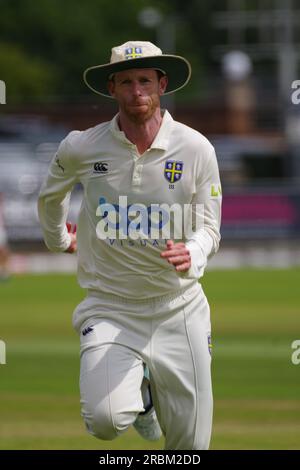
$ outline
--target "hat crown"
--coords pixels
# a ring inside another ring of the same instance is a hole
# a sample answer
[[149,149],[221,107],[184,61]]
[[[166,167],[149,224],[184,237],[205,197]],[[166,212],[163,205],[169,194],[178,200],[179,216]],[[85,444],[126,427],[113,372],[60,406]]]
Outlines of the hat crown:
[[163,55],[161,49],[156,46],[150,42],[142,41],[129,41],[121,45],[113,48],[112,47],[112,51],[110,63],[115,63],[127,60],[131,60],[148,57],[159,56]]

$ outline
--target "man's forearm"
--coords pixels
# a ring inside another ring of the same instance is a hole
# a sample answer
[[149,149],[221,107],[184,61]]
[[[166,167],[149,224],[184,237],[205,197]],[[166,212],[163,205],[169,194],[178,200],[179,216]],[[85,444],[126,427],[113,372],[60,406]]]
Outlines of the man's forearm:
[[38,211],[44,237],[45,242],[49,250],[56,252],[62,252],[67,250],[71,243],[71,238],[66,226],[66,222],[69,205],[70,194],[68,194],[62,199],[58,197],[51,196],[41,193],[38,202]]
[[76,172],[73,155],[73,148],[70,143],[70,139],[79,133],[73,130],[61,143],[57,152],[54,156],[41,189],[38,201],[38,213],[46,245],[51,251],[60,252],[66,251],[70,247],[71,241],[71,237],[67,230],[66,223],[68,212],[71,192],[77,181]]
[[186,247],[189,249],[191,257],[191,267],[188,274],[192,277],[197,278],[201,277],[206,266],[208,258],[216,251],[217,251],[214,247],[214,241],[212,237],[205,229],[201,229],[193,235],[191,239],[186,242]]

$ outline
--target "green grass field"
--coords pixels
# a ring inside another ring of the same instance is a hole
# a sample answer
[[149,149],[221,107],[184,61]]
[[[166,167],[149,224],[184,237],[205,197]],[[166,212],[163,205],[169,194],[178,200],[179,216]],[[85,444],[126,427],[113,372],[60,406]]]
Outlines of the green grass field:
[[[212,449],[300,449],[300,367],[291,363],[291,341],[300,338],[300,270],[263,270],[213,271],[207,273],[203,281],[204,288],[211,304],[213,332],[213,377],[215,405]],[[71,325],[71,314],[75,306],[84,296],[74,276],[60,275],[49,275],[41,276],[26,275],[14,277],[10,282],[0,284],[0,339],[5,340],[7,351],[7,365],[0,365],[0,449],[163,449],[163,440],[153,444],[142,440],[132,428],[123,436],[111,442],[100,442],[87,434],[80,416],[78,384],[79,363],[78,350],[78,339]]]

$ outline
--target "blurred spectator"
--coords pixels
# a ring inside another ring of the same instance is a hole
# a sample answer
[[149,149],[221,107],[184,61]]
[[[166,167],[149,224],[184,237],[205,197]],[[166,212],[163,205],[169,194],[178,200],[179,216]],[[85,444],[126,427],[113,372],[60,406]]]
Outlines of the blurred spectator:
[[254,88],[251,79],[252,64],[249,56],[241,51],[232,51],[224,55],[223,60],[223,72],[225,76],[225,87],[226,95],[227,115],[228,129],[229,133],[238,135],[245,134],[252,134],[255,128],[254,113],[256,105],[256,100]]

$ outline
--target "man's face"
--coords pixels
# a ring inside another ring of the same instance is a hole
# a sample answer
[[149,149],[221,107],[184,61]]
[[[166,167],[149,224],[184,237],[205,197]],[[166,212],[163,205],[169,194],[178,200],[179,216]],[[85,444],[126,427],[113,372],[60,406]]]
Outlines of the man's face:
[[150,119],[154,114],[156,109],[160,107],[160,97],[165,91],[167,84],[167,77],[164,76],[159,79],[156,70],[152,69],[132,69],[125,71],[119,72],[115,74],[113,80],[109,81],[108,86],[110,94],[117,100],[121,112],[125,114],[131,121],[138,123],[143,123]]

